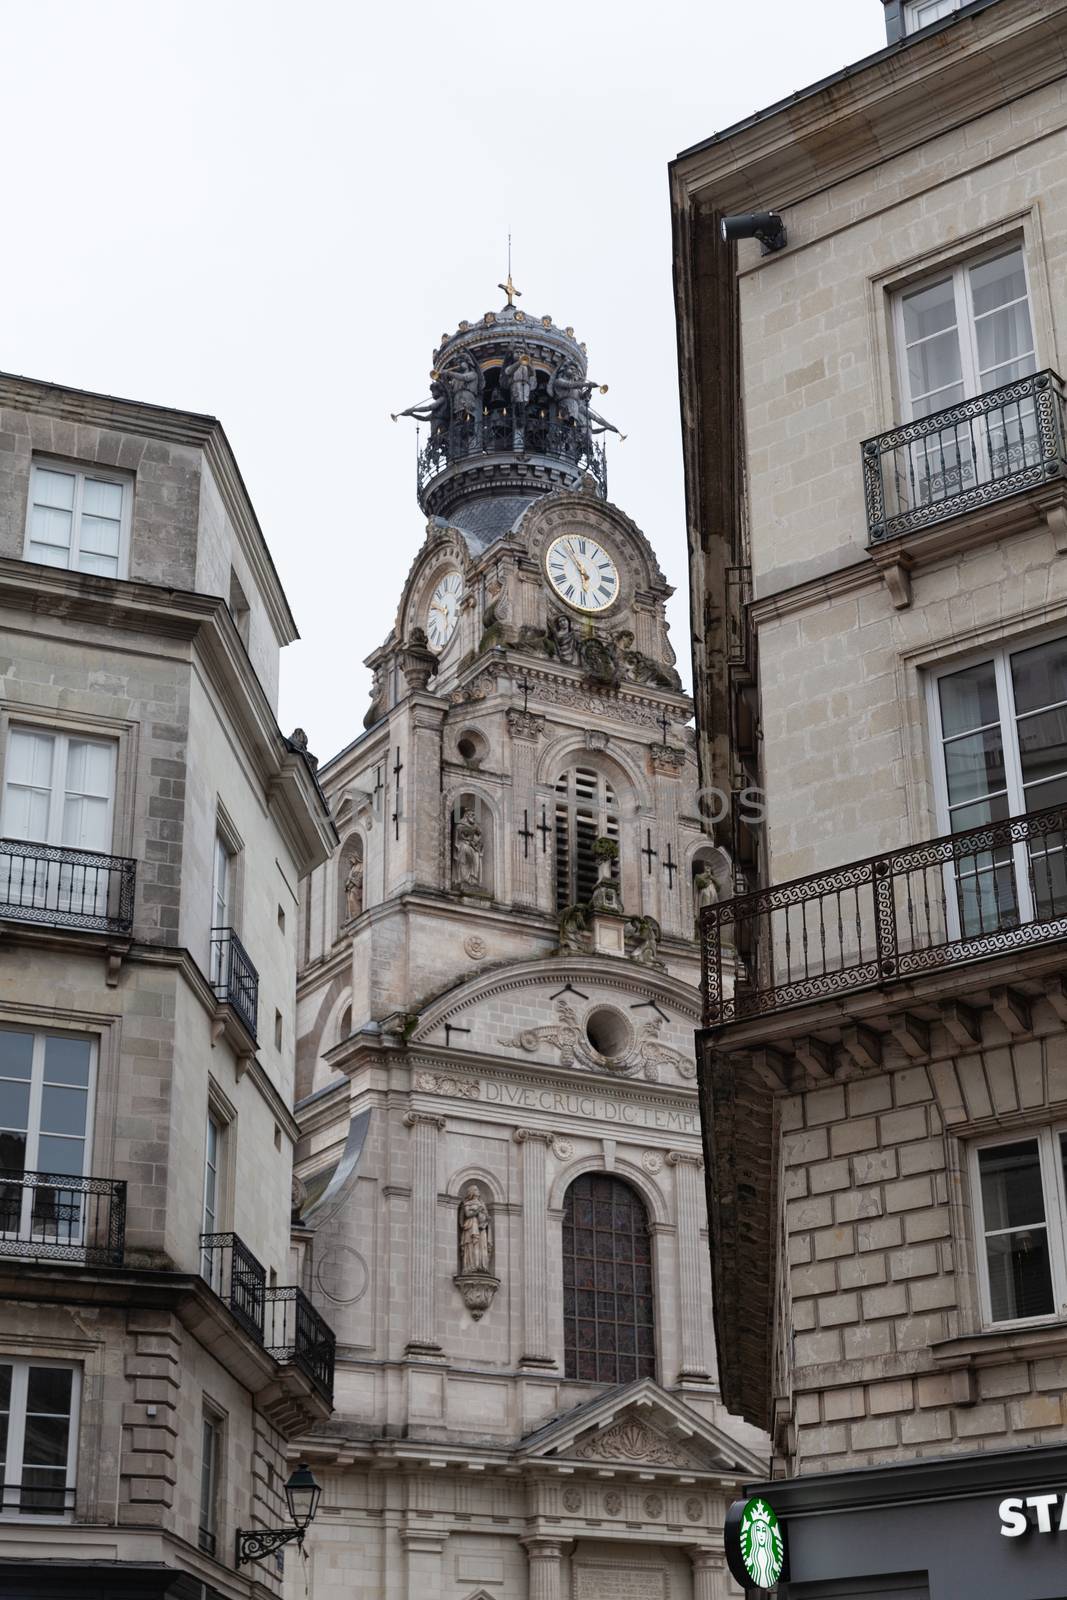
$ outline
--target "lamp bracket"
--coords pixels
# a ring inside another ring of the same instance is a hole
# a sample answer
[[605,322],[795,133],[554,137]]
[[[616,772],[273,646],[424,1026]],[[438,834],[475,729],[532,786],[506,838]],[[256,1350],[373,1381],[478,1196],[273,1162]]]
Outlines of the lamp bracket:
[[236,1564],[238,1568],[245,1563],[263,1560],[288,1543],[295,1540],[299,1546],[303,1544],[305,1529],[296,1527],[287,1529],[236,1530]]

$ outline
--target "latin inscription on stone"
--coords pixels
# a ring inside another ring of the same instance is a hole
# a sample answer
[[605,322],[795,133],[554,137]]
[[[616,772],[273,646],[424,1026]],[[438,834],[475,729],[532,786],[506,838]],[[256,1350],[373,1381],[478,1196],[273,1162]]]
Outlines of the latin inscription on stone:
[[591,1119],[665,1131],[698,1135],[700,1130],[696,1112],[643,1105],[635,1102],[611,1100],[599,1095],[549,1089],[540,1089],[487,1080],[482,1083],[482,1099],[486,1102],[544,1112],[554,1112]]
[[596,1566],[576,1563],[573,1568],[574,1579],[573,1600],[668,1600],[668,1574],[663,1568],[637,1565],[623,1566]]

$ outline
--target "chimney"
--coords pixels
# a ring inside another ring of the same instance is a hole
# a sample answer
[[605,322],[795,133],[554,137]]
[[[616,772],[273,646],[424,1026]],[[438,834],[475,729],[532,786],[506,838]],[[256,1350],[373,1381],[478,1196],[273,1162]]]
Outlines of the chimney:
[[905,24],[903,10],[904,0],[883,0],[885,14],[886,34],[886,42],[891,45],[902,39],[905,35]]

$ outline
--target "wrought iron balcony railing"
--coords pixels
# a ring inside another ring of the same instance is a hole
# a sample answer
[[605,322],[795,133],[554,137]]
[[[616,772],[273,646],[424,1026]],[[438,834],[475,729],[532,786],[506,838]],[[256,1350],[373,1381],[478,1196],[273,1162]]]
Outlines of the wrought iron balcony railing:
[[286,1286],[266,1289],[264,1346],[279,1364],[293,1364],[301,1368],[327,1399],[332,1399],[336,1348],[336,1339],[331,1329],[299,1286]]
[[4,838],[0,840],[0,918],[126,936],[132,932],[136,865],[135,860],[101,853]]
[[869,543],[873,546],[1033,489],[1067,474],[1063,383],[1054,371],[1043,370],[889,431],[862,443],[862,458]]
[[211,979],[217,998],[232,1005],[254,1041],[257,1035],[258,1001],[258,973],[234,929],[229,927],[216,927],[211,930]]
[[121,1266],[124,1258],[127,1191],[126,1182],[119,1180],[31,1171],[0,1170],[0,1257],[16,1257],[27,1260],[47,1260],[86,1266]]
[[591,475],[602,498],[607,494],[606,456],[603,447],[576,423],[552,418],[533,404],[510,411],[492,411],[480,418],[459,418],[433,431],[428,442],[419,453],[417,463],[417,487],[420,492],[437,474],[462,460],[486,454],[508,452],[560,459]]
[[[1067,936],[1067,806],[1057,806],[907,847],[715,904],[701,913],[704,1025],[711,1028],[903,978],[909,978]],[[725,993],[724,970],[732,954],[735,967],[734,993]]]
[[247,1332],[259,1343],[263,1343],[266,1270],[237,1233],[206,1233],[200,1236],[201,1274],[216,1294],[228,1307]]
[[281,1365],[297,1365],[328,1400],[332,1400],[336,1347],[335,1335],[304,1292],[297,1286],[267,1287],[266,1270],[236,1233],[216,1233],[200,1235],[201,1275],[255,1341]]
[[24,1480],[20,1483],[0,1482],[0,1512],[21,1517],[40,1516],[55,1520],[68,1518],[75,1507],[75,1487],[64,1482],[67,1469],[50,1467],[23,1467]]

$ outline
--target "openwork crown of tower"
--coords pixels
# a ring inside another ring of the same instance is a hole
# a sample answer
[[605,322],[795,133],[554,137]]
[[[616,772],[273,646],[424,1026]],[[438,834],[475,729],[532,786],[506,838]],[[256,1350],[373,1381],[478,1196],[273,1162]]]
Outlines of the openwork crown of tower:
[[606,498],[606,471],[600,434],[618,431],[592,407],[591,397],[608,389],[589,378],[585,349],[571,327],[558,327],[550,315],[534,316],[514,303],[522,296],[509,275],[503,285],[507,304],[473,322],[461,321],[455,333],[444,334],[433,356],[429,397],[399,413],[429,426],[429,437],[418,454],[419,501],[426,514],[448,516],[458,503],[474,493],[540,490],[584,484]]

